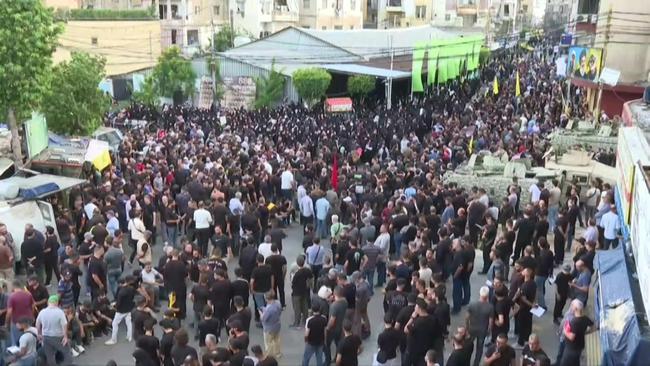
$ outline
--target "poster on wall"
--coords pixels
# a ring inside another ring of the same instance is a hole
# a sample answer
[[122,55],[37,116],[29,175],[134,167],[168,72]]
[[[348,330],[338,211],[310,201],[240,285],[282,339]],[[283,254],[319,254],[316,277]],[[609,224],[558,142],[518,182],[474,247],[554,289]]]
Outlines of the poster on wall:
[[634,177],[634,203],[632,207],[630,230],[632,252],[633,252],[636,264],[640,288],[645,308],[650,310],[650,245],[650,226],[647,219],[650,214],[650,191],[646,182],[642,167],[636,167]]
[[222,106],[227,109],[238,109],[242,107],[249,110],[253,105],[256,95],[256,85],[254,79],[250,77],[224,77],[223,80],[224,92],[222,102]]
[[32,112],[31,119],[25,121],[24,125],[27,143],[27,147],[29,158],[32,158],[48,147],[48,131],[45,116],[36,112]]
[[569,52],[567,64],[567,76],[588,80],[596,82],[599,78],[602,65],[602,49],[598,48],[593,48],[578,46],[569,47]]

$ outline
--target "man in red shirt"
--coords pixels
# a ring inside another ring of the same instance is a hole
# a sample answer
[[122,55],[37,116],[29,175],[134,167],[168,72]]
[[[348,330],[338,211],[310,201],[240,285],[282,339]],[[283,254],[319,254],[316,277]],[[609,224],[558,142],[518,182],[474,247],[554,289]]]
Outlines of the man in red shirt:
[[23,282],[19,280],[13,280],[13,289],[11,294],[8,299],[7,306],[6,319],[10,321],[10,341],[12,346],[17,346],[21,333],[17,325],[18,319],[27,318],[34,319],[34,309],[35,303],[31,293],[26,290]]

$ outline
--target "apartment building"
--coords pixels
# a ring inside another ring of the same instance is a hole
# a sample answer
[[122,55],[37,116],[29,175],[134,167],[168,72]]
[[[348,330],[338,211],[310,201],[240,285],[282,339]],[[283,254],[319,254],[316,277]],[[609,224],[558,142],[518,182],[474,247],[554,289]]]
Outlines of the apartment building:
[[234,28],[248,33],[257,38],[261,38],[290,26],[298,26],[300,9],[298,3],[299,0],[231,0],[232,21]]
[[300,0],[300,16],[299,25],[304,28],[310,29],[329,30],[344,30],[359,29],[363,28],[364,16],[363,7],[368,5],[369,0]]

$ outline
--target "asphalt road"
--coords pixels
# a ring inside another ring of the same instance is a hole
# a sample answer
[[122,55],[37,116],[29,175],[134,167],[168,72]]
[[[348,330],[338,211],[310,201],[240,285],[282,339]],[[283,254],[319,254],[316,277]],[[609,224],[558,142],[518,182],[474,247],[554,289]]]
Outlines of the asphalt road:
[[[94,343],[88,347],[84,353],[74,360],[76,364],[82,366],[105,365],[111,358],[119,365],[135,365],[131,354],[135,347],[134,342],[126,343],[126,329],[122,323],[118,337],[118,344],[111,346],[103,345],[107,337],[95,339]],[[301,364],[304,348],[303,331],[288,328],[293,320],[293,312],[291,301],[287,301],[287,306],[282,315],[282,328],[281,333],[283,358],[278,363],[289,366]],[[542,346],[553,362],[557,353],[558,345],[557,327],[552,323],[552,307],[554,303],[554,287],[547,284],[546,302],[550,309],[540,318],[534,318],[532,331],[540,336]],[[363,344],[363,351],[359,358],[359,365],[368,366],[372,365],[372,359],[377,347],[376,342],[377,336],[383,328],[383,314],[382,301],[383,295],[377,290],[368,307],[369,315],[372,325],[372,334]],[[302,236],[299,224],[294,224],[286,230],[288,237],[283,241],[284,253],[290,266],[302,251]],[[472,302],[478,298],[478,290],[485,282],[485,276],[475,273],[471,276]],[[256,328],[252,323],[251,332],[251,345],[258,344],[263,345],[262,330]],[[452,324],[450,328],[450,333],[454,332],[457,326],[464,323],[465,312],[464,307],[460,314],[452,316]],[[183,325],[192,335],[194,334],[189,324],[192,308],[188,299],[188,314],[187,319]],[[154,262],[156,264],[162,250],[160,244],[154,247]],[[475,268],[482,268],[482,254],[477,250]],[[287,275],[285,290],[290,300],[290,283]],[[451,302],[451,281],[449,279],[447,291],[449,300]],[[236,261],[230,261],[229,270],[231,274],[236,266]],[[449,343],[445,343],[445,350],[447,356],[451,347]],[[159,337],[162,331],[157,327],[154,332]],[[191,345],[198,349],[198,342],[194,342],[192,337]],[[510,337],[510,344],[516,343],[516,339]],[[311,361],[315,366],[315,358]],[[127,266],[125,272],[130,272]],[[222,338],[222,345],[226,344]]]

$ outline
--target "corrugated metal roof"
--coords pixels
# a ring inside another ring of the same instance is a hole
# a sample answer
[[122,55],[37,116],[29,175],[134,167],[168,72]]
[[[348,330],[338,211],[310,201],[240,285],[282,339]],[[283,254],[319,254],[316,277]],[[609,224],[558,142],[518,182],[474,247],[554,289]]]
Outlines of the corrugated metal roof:
[[376,76],[374,77],[385,78],[399,79],[411,77],[411,73],[397,70],[393,70],[355,64],[323,64],[322,67],[328,70],[348,74]]

